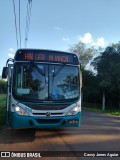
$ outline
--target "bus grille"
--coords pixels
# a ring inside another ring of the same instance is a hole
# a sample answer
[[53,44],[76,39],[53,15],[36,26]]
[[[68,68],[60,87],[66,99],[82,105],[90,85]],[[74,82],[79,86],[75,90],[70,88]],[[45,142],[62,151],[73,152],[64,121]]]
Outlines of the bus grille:
[[61,119],[36,119],[37,123],[42,124],[51,124],[60,123]]
[[[45,116],[47,114],[45,113],[31,113],[34,115],[40,115]],[[51,113],[51,117],[53,114],[54,116],[58,115],[62,115],[64,113]]]
[[64,109],[68,107],[68,105],[63,104],[53,105],[55,104],[50,105],[46,104],[47,105],[33,104],[28,104],[26,105],[32,109],[37,110],[60,110]]

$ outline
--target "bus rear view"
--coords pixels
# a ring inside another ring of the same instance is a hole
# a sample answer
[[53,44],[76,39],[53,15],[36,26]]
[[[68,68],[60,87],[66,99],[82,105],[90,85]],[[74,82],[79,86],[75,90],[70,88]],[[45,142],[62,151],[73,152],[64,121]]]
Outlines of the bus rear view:
[[68,127],[76,127],[80,126],[81,114],[81,97],[80,74],[80,66],[78,58],[75,54],[64,52],[48,50],[24,49],[19,49],[16,53],[12,64],[8,64],[7,70],[8,72],[8,87],[7,106],[7,112],[6,123],[12,128],[47,128]]

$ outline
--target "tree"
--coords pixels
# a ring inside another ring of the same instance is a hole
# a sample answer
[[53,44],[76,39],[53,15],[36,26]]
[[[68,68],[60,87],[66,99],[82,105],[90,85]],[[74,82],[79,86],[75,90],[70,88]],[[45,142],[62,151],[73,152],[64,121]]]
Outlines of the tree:
[[110,106],[111,105],[112,107],[113,102],[118,102],[120,106],[120,45],[118,42],[118,44],[107,47],[104,52],[101,53],[100,56],[99,56],[94,59],[92,63],[94,67],[97,71],[97,76],[99,80],[99,85],[102,91],[103,95],[103,104],[102,108],[104,111],[105,107],[105,98],[106,96],[110,98],[110,99],[107,100]]
[[84,85],[83,90],[84,95],[83,96],[84,103],[85,105],[91,103],[97,104],[100,103],[99,100],[100,102],[99,97],[99,91],[98,80],[95,74],[92,72],[88,70],[83,70],[83,87]]
[[[78,54],[78,58],[79,58],[82,69],[82,73],[81,74],[83,78],[81,79],[83,79],[82,92],[81,91],[82,97],[82,103],[86,101],[87,102],[91,94],[91,89],[90,85],[92,84],[90,84],[92,77],[94,80],[94,75],[93,77],[92,72],[88,71],[87,71],[85,67],[88,65],[86,64],[89,64],[96,52],[97,51],[93,48],[95,47],[87,48],[85,44],[81,42],[78,43],[73,45],[69,50],[71,52],[76,54],[77,56]],[[89,81],[86,81],[87,80]]]
[[97,51],[93,48],[95,47],[87,48],[85,44],[81,42],[78,43],[73,45],[69,50],[69,51],[78,55],[80,62],[82,67],[85,68],[85,67],[90,61],[93,57],[96,52]]

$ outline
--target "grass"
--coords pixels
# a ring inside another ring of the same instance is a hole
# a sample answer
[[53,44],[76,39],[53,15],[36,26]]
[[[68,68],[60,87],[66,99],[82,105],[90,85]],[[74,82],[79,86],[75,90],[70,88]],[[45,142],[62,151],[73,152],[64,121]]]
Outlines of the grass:
[[93,107],[91,106],[89,107],[83,106],[83,109],[86,109],[90,111],[102,113],[113,115],[118,116],[120,116],[120,108],[119,110],[113,109],[107,109],[104,111],[101,109],[97,107]]
[[7,106],[6,105],[6,94],[0,94],[0,108],[3,107]]
[[6,107],[6,94],[0,94],[0,126],[5,125],[5,119],[6,109],[5,105]]
[[104,111],[108,114],[115,115],[116,116],[120,116],[120,110],[106,110],[108,111]]

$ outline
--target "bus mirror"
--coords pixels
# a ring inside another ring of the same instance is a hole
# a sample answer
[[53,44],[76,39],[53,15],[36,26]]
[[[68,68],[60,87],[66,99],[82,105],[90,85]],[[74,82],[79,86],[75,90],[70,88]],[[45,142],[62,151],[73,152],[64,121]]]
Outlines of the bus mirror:
[[3,67],[2,76],[3,79],[6,79],[8,74],[8,67]]

